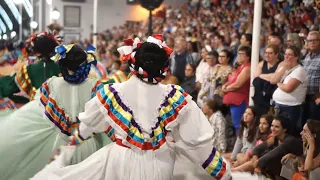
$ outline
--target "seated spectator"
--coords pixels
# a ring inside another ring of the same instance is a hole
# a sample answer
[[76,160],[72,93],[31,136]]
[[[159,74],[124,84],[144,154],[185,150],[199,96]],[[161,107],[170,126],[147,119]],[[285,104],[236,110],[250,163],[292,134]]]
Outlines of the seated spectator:
[[[272,134],[270,133],[271,131],[271,124],[273,120],[273,116],[271,115],[266,114],[260,117],[259,132],[256,139],[257,139],[255,146],[256,147],[261,144],[265,141],[270,138]],[[232,171],[244,171],[253,172],[254,170],[254,162],[252,158],[252,152],[250,151],[248,151],[249,156],[250,154],[251,160],[246,162],[242,164],[237,167],[232,168]]]
[[307,148],[306,156],[305,165],[304,164],[305,171],[310,171],[316,168],[320,167],[320,122],[315,120],[308,120],[306,124],[304,125],[303,130],[301,133],[305,146],[309,148]]
[[181,87],[189,94],[192,96],[193,100],[196,100],[197,95],[196,84],[195,79],[196,81],[195,72],[195,66],[192,64],[187,64],[185,71],[185,78],[183,82],[181,83]]
[[250,79],[250,75],[251,63],[250,65],[251,57],[251,48],[247,46],[241,46],[238,51],[238,63],[237,61],[238,66],[235,67],[235,71],[230,75],[229,75],[227,84],[222,87],[222,90],[225,94],[223,98],[223,103],[230,106],[231,115],[233,124],[235,128],[236,132],[238,132],[240,125],[240,121],[243,114],[248,104],[249,98]]
[[[289,119],[284,116],[277,116],[272,122],[271,130],[272,134],[271,138],[254,148],[253,153],[253,157],[255,172],[260,173],[262,172],[267,174],[272,177],[272,179],[280,178],[281,164],[281,158],[286,154],[291,153],[298,156],[302,155],[302,144],[300,140],[301,139],[297,139],[288,133],[289,123]],[[264,153],[267,151],[266,155]]]
[[256,113],[253,106],[252,108],[251,106],[246,109],[240,124],[240,127],[235,145],[231,155],[231,163],[232,161],[234,167],[236,167],[250,160],[250,156],[249,156],[248,152],[251,152],[253,148],[256,141],[256,138],[258,126],[259,121],[256,118]]
[[262,74],[268,74],[273,73],[275,72],[277,68],[279,63],[278,59],[279,53],[279,47],[275,45],[271,44],[265,48],[264,56],[264,60],[259,63],[255,73],[255,78],[253,81],[253,85],[255,89],[255,93],[253,97],[252,98],[254,103],[257,110],[258,116],[263,114],[267,114],[270,110],[271,106],[270,102],[272,98],[272,96],[277,87],[278,86],[274,85],[267,81],[259,77]]
[[[303,155],[308,158],[307,159],[304,166],[305,171],[309,172],[314,169],[318,167],[319,167],[320,159],[320,154],[319,156],[320,150],[320,122],[313,120],[308,120],[300,134],[303,142]],[[295,170],[293,164],[293,163],[297,158],[296,156],[290,153],[284,156],[283,156],[281,161],[283,165],[281,173],[281,177],[282,176],[286,178],[291,179],[294,174]]]
[[226,120],[222,114],[219,109],[219,106],[216,100],[212,99],[208,99],[204,104],[202,108],[203,113],[206,115],[210,123],[214,133],[213,138],[213,144],[216,149],[221,153],[225,153],[226,151],[227,144],[226,139],[225,128],[226,130]]
[[300,156],[295,160],[294,164],[295,172],[297,172],[293,175],[292,180],[308,180],[308,171],[305,171],[305,161],[306,157],[304,156]]

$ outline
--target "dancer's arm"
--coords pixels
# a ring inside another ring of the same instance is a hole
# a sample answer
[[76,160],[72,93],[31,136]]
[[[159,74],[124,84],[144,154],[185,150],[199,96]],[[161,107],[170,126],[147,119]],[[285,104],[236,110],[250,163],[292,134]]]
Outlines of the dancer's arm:
[[81,122],[79,128],[79,129],[74,135],[71,140],[71,145],[76,145],[81,143],[85,140],[90,138],[94,133],[101,133],[106,131],[109,126],[109,124],[104,120],[104,116],[101,112],[97,103],[98,102],[97,97],[96,97],[87,102],[85,106],[85,111],[79,114],[79,119]]
[[15,80],[15,76],[4,76],[0,78],[0,98],[8,97],[13,95],[14,93],[18,93],[20,91],[17,85],[16,84]]
[[174,135],[174,139],[176,143],[177,147],[176,149],[183,154],[193,162],[203,167],[206,171],[209,174],[217,179],[223,179],[230,180],[230,167],[229,163],[225,160],[212,144],[213,131],[208,121],[205,116],[197,106],[190,98],[187,105],[181,111],[177,119],[178,125],[171,128],[170,125],[167,129],[171,130]]

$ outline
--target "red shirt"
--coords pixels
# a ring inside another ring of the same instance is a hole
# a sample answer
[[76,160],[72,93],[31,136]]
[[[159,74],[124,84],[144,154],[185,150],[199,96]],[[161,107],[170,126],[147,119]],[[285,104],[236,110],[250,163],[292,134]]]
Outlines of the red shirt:
[[[229,92],[226,93],[223,98],[223,102],[224,104],[235,105],[239,106],[244,100],[248,106],[249,102],[249,97],[250,81],[250,77],[241,87],[233,91]],[[228,78],[228,82],[227,84],[228,86],[236,82],[237,79],[239,75],[245,67],[249,67],[250,69],[251,64],[249,63],[245,63],[247,64],[242,65],[233,72]]]

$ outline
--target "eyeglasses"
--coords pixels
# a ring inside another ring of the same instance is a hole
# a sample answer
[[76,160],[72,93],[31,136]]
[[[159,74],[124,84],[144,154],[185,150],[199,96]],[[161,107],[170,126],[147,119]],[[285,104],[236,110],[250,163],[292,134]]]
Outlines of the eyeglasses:
[[240,52],[239,51],[238,56],[242,56],[246,55],[246,53],[242,53]]
[[275,53],[273,52],[264,52],[264,54],[269,55],[271,55]]
[[283,55],[293,57],[296,55],[287,53]]
[[313,42],[314,43],[319,41],[320,39],[311,39],[307,40],[309,39],[304,40],[308,43],[312,43]]

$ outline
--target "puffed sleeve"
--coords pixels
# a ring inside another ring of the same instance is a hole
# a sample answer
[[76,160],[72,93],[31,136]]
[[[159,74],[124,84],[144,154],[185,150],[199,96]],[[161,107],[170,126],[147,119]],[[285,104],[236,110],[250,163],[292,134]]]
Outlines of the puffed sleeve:
[[206,117],[191,98],[189,95],[186,99],[188,102],[186,106],[181,110],[177,118],[177,124],[172,123],[171,125],[168,125],[167,130],[172,131],[175,142],[176,149],[182,153],[194,163],[200,165],[209,174],[217,179],[230,179],[230,168],[229,164],[221,155],[212,144],[213,131]]
[[101,112],[98,105],[99,101],[98,101],[97,97],[95,97],[85,104],[85,111],[79,114],[79,119],[81,123],[80,124],[78,132],[77,133],[76,131],[74,136],[76,141],[76,144],[79,144],[86,139],[90,138],[90,136],[94,133],[100,133],[104,132],[108,129],[109,125],[104,119],[105,118],[103,114]]

